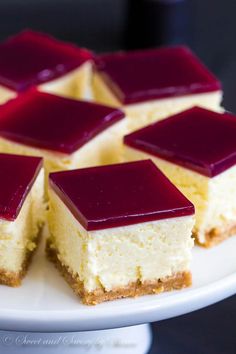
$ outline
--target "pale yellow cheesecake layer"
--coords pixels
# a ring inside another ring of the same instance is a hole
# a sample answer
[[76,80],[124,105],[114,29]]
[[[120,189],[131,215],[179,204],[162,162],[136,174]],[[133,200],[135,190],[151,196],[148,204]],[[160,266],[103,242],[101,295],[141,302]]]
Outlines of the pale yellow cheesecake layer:
[[11,141],[4,138],[0,138],[0,152],[31,156],[42,156],[44,159],[45,175],[47,180],[48,173],[56,171],[88,167],[113,163],[121,161],[123,148],[122,143],[122,137],[127,133],[126,120],[122,118],[122,120],[114,124],[99,134],[72,154],[68,155],[43,149],[36,148]]
[[[80,66],[80,67],[66,74],[61,77],[38,86],[38,89],[41,91],[65,97],[77,99],[90,100],[92,99],[92,62],[88,61]],[[0,85],[0,104],[4,104],[9,100],[17,96],[17,92],[8,88],[4,86]]]
[[198,106],[217,111],[222,111],[221,103],[222,99],[222,92],[220,91],[188,95],[154,100],[141,103],[122,106],[122,103],[117,99],[98,73],[93,74],[93,97],[96,102],[115,107],[122,107],[128,119],[128,126],[129,132],[133,131],[156,121],[166,118],[171,115],[178,113],[194,106]]
[[88,61],[83,64],[78,68],[59,78],[46,83],[39,86],[39,90],[49,93],[76,99],[80,99],[91,100],[92,95],[91,91],[92,75],[92,61]]
[[152,160],[195,206],[196,218],[196,223],[194,227],[194,232],[197,236],[198,242],[205,245],[206,239],[206,235],[214,230],[219,230],[219,232],[227,232],[227,228],[236,224],[236,165],[230,168],[224,172],[212,178],[207,177],[194,171],[141,151],[136,149],[125,146],[124,151],[124,160],[131,161],[151,158]]
[[96,231],[86,231],[54,191],[50,187],[49,191],[50,199],[48,218],[51,242],[57,250],[60,263],[67,268],[73,276],[78,276],[86,291],[91,292],[101,288],[107,291],[124,287],[133,282],[140,281],[140,282],[153,281],[177,274],[181,272],[189,271],[193,241],[191,237],[191,233],[194,222],[194,216],[189,216],[181,217],[151,222],[140,223],[133,225],[113,228]]
[[44,178],[43,169],[42,169],[35,181],[15,221],[8,221],[0,218],[0,272],[4,271],[12,273],[21,273],[27,252],[35,250],[36,245],[36,239],[45,219],[45,206],[43,202],[44,185],[43,187]]
[[11,99],[15,98],[17,95],[17,93],[16,92],[5,87],[0,85],[0,105],[5,103]]
[[[41,91],[46,92],[60,96],[65,97],[77,99],[88,100],[92,100],[92,64],[90,60],[79,67],[79,68],[72,71],[66,74],[59,78],[38,86],[38,89]],[[0,85],[0,105],[5,103],[11,99],[17,97],[17,92],[6,87]]]

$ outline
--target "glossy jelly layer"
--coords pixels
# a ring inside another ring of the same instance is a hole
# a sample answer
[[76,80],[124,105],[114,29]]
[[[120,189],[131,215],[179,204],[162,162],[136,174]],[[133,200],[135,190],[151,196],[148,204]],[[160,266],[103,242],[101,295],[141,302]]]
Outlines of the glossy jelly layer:
[[42,166],[42,159],[37,157],[29,157],[17,155],[1,154],[0,155],[0,219],[4,219],[10,221],[14,221],[17,217],[26,198]]
[[32,89],[27,92],[18,96],[18,97],[2,106],[0,110],[0,134],[3,138],[27,145],[68,154],[75,152],[79,148],[101,132],[124,117],[124,113],[119,110],[97,104],[69,99],[41,92]]
[[154,99],[172,97],[191,94],[217,91],[221,89],[221,84],[214,76],[187,47],[163,47],[163,48],[143,51],[137,51],[125,53],[121,52],[103,55],[97,58],[97,69],[112,91],[123,104],[130,104]]
[[82,49],[70,44],[59,41],[48,35],[28,30],[22,32],[19,34],[8,39],[0,44],[0,85],[6,86],[11,89],[17,91],[22,91],[28,89],[29,87],[43,83],[59,77],[78,67],[86,61],[92,59],[92,54],[85,49]]
[[136,148],[156,156],[196,171],[208,177],[213,177],[228,169],[236,163],[236,117],[228,113],[221,114],[198,107],[194,107],[171,117],[167,119],[156,123],[128,135],[123,139],[126,145]]
[[68,171],[58,172],[50,174],[50,182],[51,186],[67,206],[84,228],[88,230],[94,230],[122,226],[156,220],[191,215],[194,213],[194,207],[161,172],[149,159],[143,161],[112,165]]

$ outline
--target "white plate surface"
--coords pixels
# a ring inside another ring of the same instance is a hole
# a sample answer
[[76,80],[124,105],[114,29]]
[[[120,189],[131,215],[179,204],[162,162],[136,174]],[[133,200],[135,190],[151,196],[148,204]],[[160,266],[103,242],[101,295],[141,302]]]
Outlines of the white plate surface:
[[232,237],[219,246],[209,250],[195,247],[193,254],[192,270],[193,274],[193,287],[184,290],[156,295],[146,296],[134,299],[126,299],[109,302],[90,307],[81,304],[79,300],[55,269],[45,258],[43,254],[43,244],[35,257],[29,273],[20,288],[11,288],[4,286],[0,286],[0,330],[39,331],[45,332],[94,330],[126,326],[160,320],[187,313],[206,306],[236,293],[236,237]]

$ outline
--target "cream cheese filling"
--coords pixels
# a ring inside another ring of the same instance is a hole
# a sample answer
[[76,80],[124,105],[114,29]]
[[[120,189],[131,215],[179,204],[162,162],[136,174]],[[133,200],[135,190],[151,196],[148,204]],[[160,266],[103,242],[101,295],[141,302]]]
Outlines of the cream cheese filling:
[[[58,78],[45,83],[38,86],[39,90],[44,92],[70,98],[88,100],[92,99],[92,61],[87,61],[78,68]],[[9,100],[16,97],[18,93],[0,84],[0,104],[4,104]]]
[[11,99],[15,98],[17,96],[17,92],[13,90],[7,88],[7,87],[0,85],[0,105],[5,103]]
[[205,234],[215,228],[223,231],[228,226],[236,224],[236,165],[230,168],[218,175],[212,178],[210,178],[194,171],[183,167],[137,149],[125,146],[124,153],[125,154],[124,159],[128,161],[140,160],[150,158],[166,175],[195,206],[196,218],[196,222],[194,230],[197,233],[199,242],[204,244],[205,240]]
[[36,246],[35,241],[39,231],[42,226],[45,219],[45,206],[43,203],[43,190],[44,192],[43,184],[44,174],[42,169],[36,179],[31,189],[26,198],[18,216],[15,221],[8,221],[0,218],[0,270],[17,273],[21,271],[23,262],[25,258],[26,252],[34,250]]
[[126,105],[122,106],[121,102],[117,99],[98,73],[93,74],[93,95],[95,101],[104,104],[115,107],[122,107],[128,119],[128,128],[130,132],[149,124],[185,110],[194,106],[199,106],[208,109],[221,112],[223,111],[221,106],[222,96],[222,91],[209,92],[197,94],[193,94],[175,97],[160,99],[134,104]]
[[45,83],[38,86],[39,90],[49,93],[70,98],[78,99],[91,100],[92,96],[91,88],[92,78],[92,61],[87,61],[79,67],[68,73],[58,78]]
[[188,216],[143,223],[122,227],[113,228],[96,231],[86,231],[69,210],[53,190],[49,188],[50,200],[50,205],[48,215],[49,228],[52,242],[59,253],[60,262],[67,267],[72,274],[78,276],[84,284],[86,290],[91,292],[99,288],[102,288],[108,291],[119,287],[123,287],[138,280],[142,282],[148,281],[152,281],[169,276],[179,272],[188,271],[190,266],[191,256],[191,250],[193,246],[193,240],[191,237],[191,233],[194,222],[194,216]]

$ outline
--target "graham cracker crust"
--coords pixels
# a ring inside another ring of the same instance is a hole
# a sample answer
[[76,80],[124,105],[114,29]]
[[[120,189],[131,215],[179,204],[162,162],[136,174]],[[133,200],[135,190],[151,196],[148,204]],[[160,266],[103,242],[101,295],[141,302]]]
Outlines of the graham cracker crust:
[[58,253],[55,247],[48,239],[46,245],[46,250],[47,258],[53,263],[70,286],[73,290],[76,295],[80,297],[83,303],[87,305],[95,305],[102,302],[107,301],[118,299],[120,298],[133,297],[150,294],[157,294],[165,291],[169,291],[177,289],[181,289],[190,286],[192,283],[192,279],[191,272],[187,271],[178,273],[173,276],[165,278],[150,282],[147,281],[143,283],[139,281],[130,283],[126,287],[118,288],[114,289],[110,291],[106,291],[102,288],[99,288],[92,292],[89,292],[85,290],[83,283],[78,276],[73,276],[67,267],[61,263],[58,257]]
[[213,228],[207,232],[205,234],[205,242],[203,243],[199,242],[197,231],[194,235],[195,239],[197,244],[206,248],[210,248],[219,244],[230,237],[236,234],[236,224],[231,224],[223,228]]
[[5,285],[13,287],[17,287],[21,285],[22,280],[26,274],[30,265],[31,262],[34,254],[37,249],[39,243],[42,235],[42,232],[43,226],[41,226],[37,235],[34,239],[34,241],[36,245],[36,247],[31,251],[27,249],[25,256],[25,258],[21,268],[21,271],[17,273],[15,272],[11,272],[4,269],[0,269],[0,283],[1,285]]

